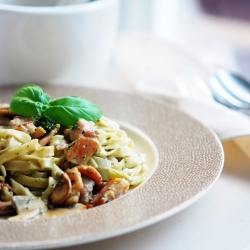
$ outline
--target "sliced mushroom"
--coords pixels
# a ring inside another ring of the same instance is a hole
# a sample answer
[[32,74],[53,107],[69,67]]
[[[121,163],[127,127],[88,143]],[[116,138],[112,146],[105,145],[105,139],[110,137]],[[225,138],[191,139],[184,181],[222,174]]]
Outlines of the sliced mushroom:
[[52,204],[59,205],[61,204],[66,200],[70,193],[72,184],[71,185],[71,181],[69,177],[66,173],[63,173],[61,176],[61,177],[49,197],[49,200]]
[[102,178],[101,174],[97,171],[97,169],[92,166],[86,165],[81,165],[77,166],[78,170],[81,174],[82,175],[87,177],[93,180],[97,186],[101,186],[102,184]]
[[9,104],[3,103],[1,103],[0,106],[0,116],[14,116],[17,114],[11,110],[9,106]]
[[6,117],[2,116],[0,116],[0,128],[8,128],[10,121],[10,119]]

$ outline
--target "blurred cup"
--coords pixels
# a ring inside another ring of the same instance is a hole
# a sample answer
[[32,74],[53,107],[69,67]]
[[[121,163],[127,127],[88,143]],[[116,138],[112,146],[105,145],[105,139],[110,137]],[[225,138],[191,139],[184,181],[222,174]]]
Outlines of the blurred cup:
[[14,84],[35,83],[41,84],[43,83],[69,85],[85,85],[96,86],[100,81],[108,67],[112,56],[115,41],[118,27],[119,11],[119,0],[98,0],[69,5],[57,5],[58,1],[54,0],[0,0],[0,85]]

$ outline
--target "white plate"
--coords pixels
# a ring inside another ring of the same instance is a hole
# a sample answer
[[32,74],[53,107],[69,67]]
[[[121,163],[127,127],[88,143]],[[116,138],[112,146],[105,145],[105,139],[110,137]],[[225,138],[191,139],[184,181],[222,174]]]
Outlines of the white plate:
[[[159,161],[158,166],[149,180],[123,197],[107,204],[77,213],[49,219],[42,220],[12,221],[0,220],[0,228],[2,228],[0,236],[0,248],[9,249],[34,249],[60,247],[86,243],[121,235],[145,227],[168,217],[187,207],[203,195],[211,186],[219,176],[223,167],[224,157],[223,150],[220,142],[214,133],[196,120],[181,112],[157,102],[137,96],[109,91],[83,88],[57,87],[43,86],[44,91],[54,98],[67,95],[77,95],[91,100],[102,108],[105,116],[124,122],[125,126],[135,141],[137,136],[141,142],[146,141],[147,152],[149,161],[152,166],[157,163],[157,150],[159,154]],[[0,96],[2,102],[8,102],[16,87],[3,87]],[[156,146],[156,151],[148,136]]]

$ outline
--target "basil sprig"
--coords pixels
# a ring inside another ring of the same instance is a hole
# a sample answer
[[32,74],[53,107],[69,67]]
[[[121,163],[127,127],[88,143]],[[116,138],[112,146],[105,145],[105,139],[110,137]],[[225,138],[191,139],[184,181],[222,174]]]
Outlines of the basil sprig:
[[73,126],[81,117],[88,121],[95,121],[99,120],[103,113],[99,107],[93,103],[86,99],[75,96],[69,96],[60,98],[52,101],[49,95],[43,92],[42,88],[34,84],[26,84],[16,91],[12,98],[10,105],[10,109],[16,113],[23,116],[43,116],[55,123],[58,123],[65,126]]

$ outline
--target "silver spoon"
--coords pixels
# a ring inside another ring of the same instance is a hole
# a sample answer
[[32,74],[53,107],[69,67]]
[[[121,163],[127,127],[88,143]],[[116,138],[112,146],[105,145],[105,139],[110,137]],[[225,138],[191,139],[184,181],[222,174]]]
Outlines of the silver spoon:
[[237,74],[223,70],[221,70],[213,76],[210,80],[210,86],[215,100],[224,105],[228,107],[242,112],[250,115],[250,83],[245,79],[241,76]]

